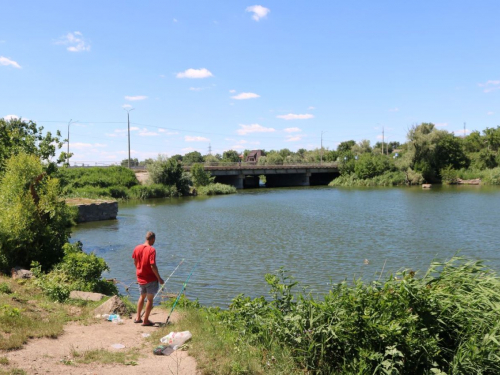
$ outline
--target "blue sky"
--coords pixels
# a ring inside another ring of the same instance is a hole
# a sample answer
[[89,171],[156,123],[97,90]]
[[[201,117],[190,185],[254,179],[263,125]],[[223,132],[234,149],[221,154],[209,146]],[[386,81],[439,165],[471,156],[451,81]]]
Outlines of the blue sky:
[[124,108],[131,108],[131,154],[141,160],[161,154],[173,155],[197,150],[206,155],[210,144],[213,154],[230,149],[312,149],[320,146],[323,131],[323,146],[334,149],[340,141],[367,139],[374,143],[380,139],[384,128],[386,141],[405,141],[406,130],[414,123],[433,122],[443,129],[463,135],[463,123],[467,123],[467,131],[500,126],[500,1],[344,1],[172,1],[46,1],[0,0],[0,117],[17,116],[33,120],[52,132],[59,129],[66,138],[68,120],[78,121],[70,126],[70,151],[75,154],[71,162],[112,163],[127,158],[127,114]]

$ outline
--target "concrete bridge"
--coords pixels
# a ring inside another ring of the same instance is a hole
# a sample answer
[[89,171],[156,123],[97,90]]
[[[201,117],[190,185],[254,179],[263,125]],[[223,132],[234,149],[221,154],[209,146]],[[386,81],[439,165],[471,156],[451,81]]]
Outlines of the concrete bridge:
[[[256,165],[245,163],[213,163],[215,164],[204,164],[205,171],[209,171],[215,178],[215,182],[218,182],[234,186],[239,189],[259,187],[259,176],[264,175],[266,178],[266,187],[284,187],[299,186],[326,185],[339,175],[337,163],[309,164],[285,165]],[[184,166],[185,170],[189,171],[191,166]]]

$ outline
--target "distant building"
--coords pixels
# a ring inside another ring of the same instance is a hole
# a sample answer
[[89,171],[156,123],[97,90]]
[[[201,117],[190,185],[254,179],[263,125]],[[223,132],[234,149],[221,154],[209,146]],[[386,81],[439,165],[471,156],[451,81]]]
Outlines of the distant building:
[[262,150],[251,150],[247,155],[247,157],[245,161],[249,163],[257,163],[259,158],[262,156],[263,156]]

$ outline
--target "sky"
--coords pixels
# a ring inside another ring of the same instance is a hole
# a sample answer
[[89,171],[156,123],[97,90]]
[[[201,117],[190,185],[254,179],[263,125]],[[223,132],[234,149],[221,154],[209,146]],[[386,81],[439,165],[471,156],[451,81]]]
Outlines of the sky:
[[405,142],[408,128],[422,122],[433,122],[437,127],[459,135],[466,133],[500,125],[500,1],[369,1],[298,0],[290,1],[191,0],[177,1],[106,1],[0,0],[0,118],[20,117],[34,121],[46,131],[61,131],[63,138],[67,138],[69,125],[71,164],[107,165],[128,158],[127,110],[130,116],[131,157],[141,160],[196,151],[215,154],[231,149],[313,149],[322,146],[334,150],[341,141],[366,139],[373,143],[383,140]]

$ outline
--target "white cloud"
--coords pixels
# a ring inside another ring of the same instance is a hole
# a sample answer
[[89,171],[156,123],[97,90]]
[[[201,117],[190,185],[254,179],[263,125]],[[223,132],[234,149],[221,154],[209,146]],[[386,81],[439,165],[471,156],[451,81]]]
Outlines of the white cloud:
[[160,78],[164,78],[167,77],[163,74],[159,75]]
[[88,41],[86,41],[81,32],[77,31],[71,33],[71,32],[60,38],[56,43],[57,44],[67,45],[67,50],[71,52],[77,52],[90,51],[91,48]]
[[253,13],[252,17],[255,21],[259,21],[260,19],[265,18],[270,11],[271,10],[260,5],[254,5],[246,8],[246,12],[251,12]]
[[255,98],[259,98],[260,96],[260,95],[253,93],[240,93],[240,94],[230,97],[237,100],[243,100]]
[[190,152],[195,151],[195,148],[191,147],[186,147],[188,148],[183,148],[180,150],[186,153]]
[[3,56],[0,56],[0,65],[7,66],[12,66],[19,69],[22,67],[15,61],[10,59]]
[[209,88],[210,87],[190,87],[189,90],[192,91],[196,91],[198,92]]
[[295,114],[289,113],[291,114],[283,115],[279,115],[275,117],[287,120],[296,120],[301,119],[299,120],[308,119],[314,118],[314,115],[310,114]]
[[301,132],[301,129],[297,127],[291,127],[293,128],[288,128],[284,129],[285,132],[290,133],[297,132]]
[[190,142],[200,142],[202,141],[207,142],[211,140],[205,137],[195,136],[186,136],[184,137],[185,141]]
[[287,136],[285,140],[285,142],[291,142],[300,141],[302,139],[303,135],[298,135],[294,136]]
[[143,129],[139,132],[139,136],[155,136],[159,135],[159,134],[155,132],[149,131],[145,128]]
[[178,21],[178,20],[174,18],[173,21],[175,23],[179,22]]
[[482,90],[486,93],[494,91],[500,89],[500,80],[488,80],[487,82],[482,84],[478,84],[479,87],[484,87],[484,90]]
[[393,108],[392,108],[387,111],[391,112],[398,112],[399,110],[399,108],[397,107]]
[[148,98],[147,96],[140,95],[138,96],[125,96],[125,100],[132,101],[139,101],[144,100]]
[[236,93],[236,90],[232,89],[228,91],[231,93]]
[[258,124],[254,124],[248,125],[240,124],[240,129],[236,130],[239,135],[245,135],[251,133],[260,133],[273,132],[276,130],[273,128],[267,128],[262,126]]
[[309,106],[308,109],[308,110],[312,110],[317,109],[313,106]]
[[166,135],[176,135],[180,133],[176,132],[172,132],[165,129],[158,129],[159,134],[160,133],[164,133]]
[[127,109],[131,108],[133,107],[129,104],[124,104],[123,106],[122,104],[122,108]]
[[19,116],[15,115],[6,115],[8,116],[4,116],[3,118],[8,121],[11,120],[15,119],[14,120],[21,118]]
[[493,111],[489,111],[488,113],[487,111],[487,115],[492,115],[495,113]]
[[[130,130],[133,131],[141,130],[137,127],[132,127],[134,126],[130,127]],[[128,131],[126,129],[125,128],[124,132]]]
[[179,78],[185,78],[196,79],[212,77],[213,75],[210,71],[204,68],[200,69],[188,69],[183,72],[177,73],[176,77]]
[[240,149],[245,149],[245,147],[241,145],[235,145],[231,146],[231,149],[235,150]]
[[447,127],[448,125],[448,123],[436,123],[435,125],[434,123],[435,127]]

